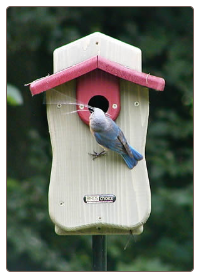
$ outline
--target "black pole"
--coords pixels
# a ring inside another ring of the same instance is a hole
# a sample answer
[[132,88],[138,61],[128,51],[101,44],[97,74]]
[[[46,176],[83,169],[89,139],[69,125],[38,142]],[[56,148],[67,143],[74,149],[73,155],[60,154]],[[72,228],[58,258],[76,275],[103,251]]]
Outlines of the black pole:
[[92,241],[93,259],[93,271],[106,271],[107,269],[107,249],[106,236],[104,235],[93,235],[92,237]]

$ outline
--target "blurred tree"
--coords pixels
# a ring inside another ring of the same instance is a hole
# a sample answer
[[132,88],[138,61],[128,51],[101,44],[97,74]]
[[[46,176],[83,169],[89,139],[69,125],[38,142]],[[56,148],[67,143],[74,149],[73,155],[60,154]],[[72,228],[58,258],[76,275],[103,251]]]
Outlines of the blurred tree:
[[[130,241],[126,250],[123,250],[129,237],[123,236],[108,236],[108,270],[129,271],[190,271],[193,267],[193,187],[192,183],[193,169],[193,127],[192,123],[193,111],[193,10],[189,7],[56,7],[10,7],[7,11],[7,81],[23,94],[23,105],[19,106],[8,105],[7,112],[8,152],[7,231],[8,241],[7,246],[8,270],[37,270],[72,271],[91,270],[91,237],[87,236],[60,237],[55,234],[53,225],[48,216],[47,204],[48,184],[50,175],[51,155],[45,107],[42,103],[42,95],[32,98],[28,88],[23,85],[52,72],[52,52],[56,48],[96,31],[101,32],[138,47],[143,51],[143,71],[165,78],[166,82],[165,92],[161,93],[150,90],[150,114],[146,153],[152,196],[152,212],[148,221],[145,225],[143,234]],[[18,99],[14,92],[14,100]]]

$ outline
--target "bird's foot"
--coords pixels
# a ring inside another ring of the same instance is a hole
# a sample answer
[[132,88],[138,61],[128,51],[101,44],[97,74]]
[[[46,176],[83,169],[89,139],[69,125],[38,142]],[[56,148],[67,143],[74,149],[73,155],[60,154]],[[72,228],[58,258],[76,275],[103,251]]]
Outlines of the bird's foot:
[[97,158],[98,157],[102,156],[106,154],[106,152],[104,149],[102,152],[98,153],[94,151],[93,153],[87,153],[92,156],[93,156],[93,160]]

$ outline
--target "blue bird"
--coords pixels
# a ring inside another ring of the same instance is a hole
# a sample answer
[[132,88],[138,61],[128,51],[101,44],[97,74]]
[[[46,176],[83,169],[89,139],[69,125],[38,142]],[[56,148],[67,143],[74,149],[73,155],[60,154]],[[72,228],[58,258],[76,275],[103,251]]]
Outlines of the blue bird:
[[100,109],[98,108],[92,108],[93,111],[90,116],[90,122],[89,120],[90,130],[91,132],[94,136],[97,142],[104,150],[98,154],[98,153],[94,152],[94,154],[90,154],[95,158],[92,159],[94,159],[101,155],[104,155],[108,149],[109,149],[116,152],[121,155],[124,160],[129,168],[131,169],[137,165],[138,161],[143,159],[143,156],[129,145],[123,133],[116,123]]

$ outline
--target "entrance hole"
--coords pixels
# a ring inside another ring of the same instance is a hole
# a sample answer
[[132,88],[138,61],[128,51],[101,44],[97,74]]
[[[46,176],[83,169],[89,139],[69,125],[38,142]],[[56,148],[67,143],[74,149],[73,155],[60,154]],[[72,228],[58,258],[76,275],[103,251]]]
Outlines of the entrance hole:
[[107,99],[103,96],[101,95],[97,95],[95,96],[94,96],[89,100],[88,105],[89,105],[93,107],[99,108],[104,111],[105,114],[107,112],[109,107],[109,103]]

